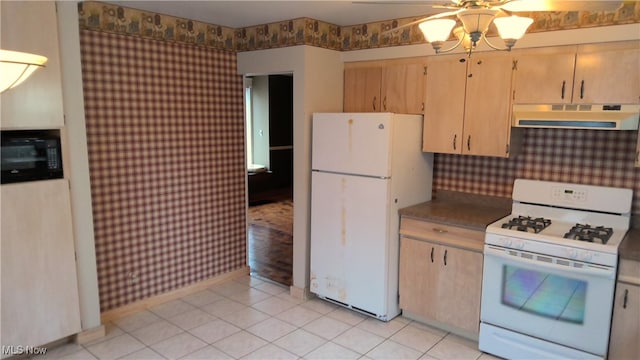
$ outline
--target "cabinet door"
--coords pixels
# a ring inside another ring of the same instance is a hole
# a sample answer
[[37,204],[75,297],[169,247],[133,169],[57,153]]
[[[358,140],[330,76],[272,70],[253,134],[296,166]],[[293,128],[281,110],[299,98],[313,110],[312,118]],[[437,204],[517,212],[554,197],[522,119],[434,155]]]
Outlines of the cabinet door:
[[534,50],[522,50],[515,56],[514,73],[513,103],[518,104],[563,104],[570,103],[572,94],[575,57],[575,46],[557,51],[560,53],[549,53],[541,54]]
[[467,57],[457,55],[453,56],[432,57],[428,60],[426,80],[424,121],[423,132],[423,151],[441,153],[461,153],[462,136],[465,98]]
[[480,304],[483,260],[482,253],[451,247],[441,247],[438,260],[441,269],[438,281],[438,291],[437,320],[475,334],[479,332]]
[[396,64],[390,63],[384,66],[382,72],[383,85],[382,88],[382,111],[403,114],[422,114],[424,106],[425,64],[423,61],[418,63],[412,63]]
[[400,307],[405,311],[427,318],[435,319],[437,311],[437,292],[436,286],[438,279],[438,273],[439,267],[435,263],[439,246],[434,244],[405,237],[401,237],[400,242],[399,283]]
[[374,66],[370,67],[363,67],[345,68],[344,77],[344,101],[343,108],[344,112],[377,112],[381,111],[381,97],[382,73],[381,66]]
[[640,332],[640,286],[627,284],[628,283],[618,282],[615,294],[614,306],[608,359],[638,359],[640,356],[640,343],[637,336]]
[[35,71],[30,78],[18,86],[0,95],[1,108],[0,125],[2,129],[59,128],[64,125],[64,116],[63,109],[56,12],[55,1],[0,1],[2,22],[0,34],[2,49],[34,53],[49,58],[44,68]]
[[467,73],[466,100],[464,114],[464,136],[462,147],[462,154],[504,157],[508,156],[511,125],[511,106],[510,95],[512,72],[512,57],[508,54],[501,53],[476,54],[469,61]]
[[612,48],[606,45],[580,47],[576,58],[575,80],[573,92],[573,102],[591,104],[635,104],[640,103],[640,46],[636,43],[630,48]]
[[39,346],[79,332],[80,326],[79,302],[69,189],[68,180],[47,180],[24,183],[1,185],[1,286],[2,298],[1,319],[2,345],[10,345]]

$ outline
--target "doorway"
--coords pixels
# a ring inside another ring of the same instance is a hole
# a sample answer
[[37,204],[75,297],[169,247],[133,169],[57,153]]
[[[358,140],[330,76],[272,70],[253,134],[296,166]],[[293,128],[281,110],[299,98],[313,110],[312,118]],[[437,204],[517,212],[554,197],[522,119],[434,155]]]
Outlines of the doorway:
[[288,286],[292,285],[293,261],[293,74],[254,76],[247,79],[245,88],[246,104],[247,152],[247,190],[248,196],[247,219],[248,224],[247,237],[247,259],[252,275],[276,282]]

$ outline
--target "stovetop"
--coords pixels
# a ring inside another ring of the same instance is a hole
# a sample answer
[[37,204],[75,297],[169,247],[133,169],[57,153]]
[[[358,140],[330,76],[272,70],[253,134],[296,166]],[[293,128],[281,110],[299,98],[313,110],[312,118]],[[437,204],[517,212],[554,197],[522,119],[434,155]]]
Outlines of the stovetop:
[[[613,228],[602,226],[595,226],[585,223],[584,224],[576,223],[562,236],[565,239],[569,239],[594,243],[602,244],[606,245],[609,240],[614,234]],[[504,229],[537,234],[543,231],[552,224],[552,220],[541,217],[535,217],[519,215],[511,218],[502,223],[501,227]]]
[[512,210],[511,214],[490,224],[486,229],[485,244],[579,260],[614,266],[617,261],[618,248],[629,228],[632,193],[630,189],[611,188],[527,180],[516,180],[514,186]]

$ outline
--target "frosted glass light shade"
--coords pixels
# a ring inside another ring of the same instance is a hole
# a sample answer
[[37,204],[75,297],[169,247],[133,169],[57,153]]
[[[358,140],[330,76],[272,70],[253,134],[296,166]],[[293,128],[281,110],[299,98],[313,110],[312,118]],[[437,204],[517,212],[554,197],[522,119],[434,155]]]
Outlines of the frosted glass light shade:
[[47,58],[43,56],[28,53],[5,50],[0,50],[0,93],[5,91],[18,85],[28,78],[36,69],[43,67],[47,60]]
[[476,32],[484,34],[488,29],[488,28],[495,16],[498,12],[498,10],[488,9],[468,9],[464,11],[457,14],[457,16],[461,21],[463,25],[465,32],[470,34]]
[[517,40],[523,37],[526,31],[533,21],[533,19],[526,17],[519,17],[514,15],[514,16],[496,18],[494,21],[500,36],[503,39],[510,39]]
[[427,42],[433,43],[434,42],[443,42],[448,40],[450,34],[452,29],[455,25],[456,21],[451,19],[433,19],[435,20],[430,20],[420,23],[419,27],[423,34]]

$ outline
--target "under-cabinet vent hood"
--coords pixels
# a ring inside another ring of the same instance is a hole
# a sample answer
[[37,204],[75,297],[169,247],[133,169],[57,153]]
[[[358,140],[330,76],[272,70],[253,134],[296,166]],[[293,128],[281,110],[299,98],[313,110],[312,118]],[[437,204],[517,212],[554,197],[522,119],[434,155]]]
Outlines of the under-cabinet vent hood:
[[542,128],[587,129],[614,130],[637,130],[640,118],[640,105],[571,105],[513,105],[513,127]]

